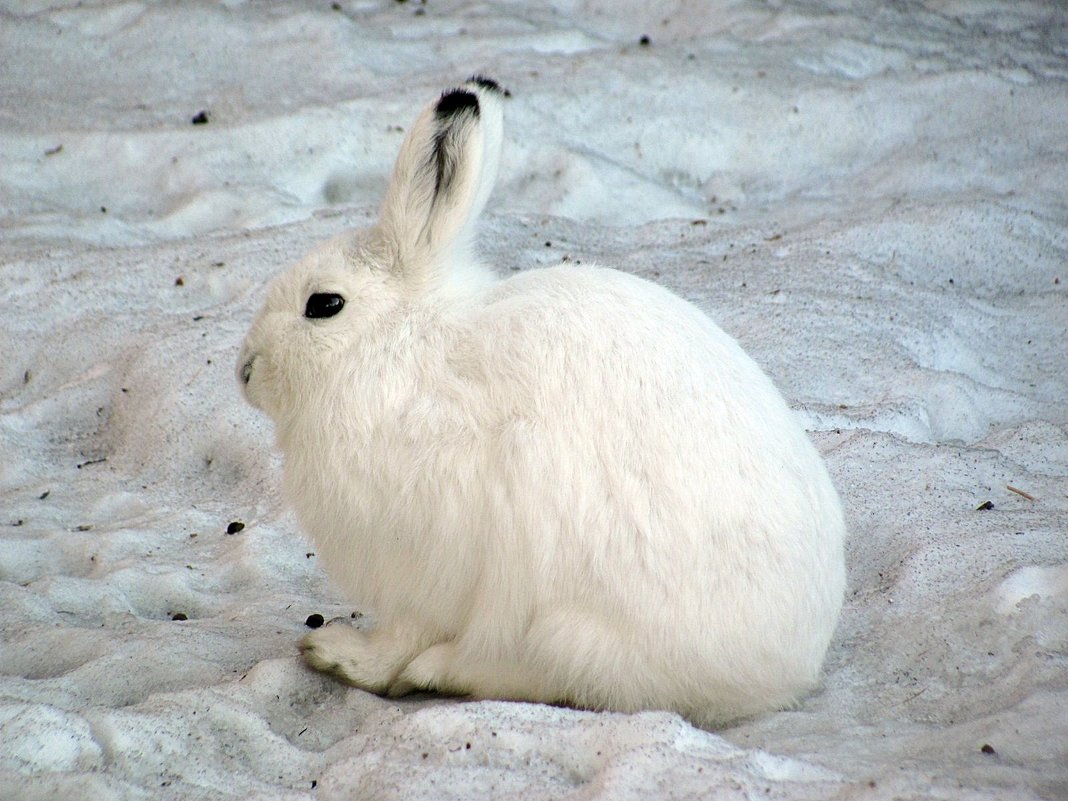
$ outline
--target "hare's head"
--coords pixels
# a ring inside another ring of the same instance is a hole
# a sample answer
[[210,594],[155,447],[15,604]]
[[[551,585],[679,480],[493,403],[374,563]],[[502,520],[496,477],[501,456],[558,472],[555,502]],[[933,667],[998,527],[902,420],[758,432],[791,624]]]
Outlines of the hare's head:
[[487,200],[495,180],[501,141],[500,89],[494,81],[479,77],[445,93],[421,113],[401,147],[377,225],[366,231],[346,233],[313,251],[274,280],[265,302],[244,341],[236,369],[248,402],[264,410],[276,423],[309,406],[320,388],[346,372],[360,369],[353,359],[361,339],[389,324],[390,316],[430,298],[465,292],[488,278],[475,259],[472,246],[473,224]]

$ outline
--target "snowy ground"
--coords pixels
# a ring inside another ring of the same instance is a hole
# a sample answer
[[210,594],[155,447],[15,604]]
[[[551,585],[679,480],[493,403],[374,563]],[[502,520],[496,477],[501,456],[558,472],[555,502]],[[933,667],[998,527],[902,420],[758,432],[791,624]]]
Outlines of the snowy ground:
[[[1058,2],[699,2],[695,0],[482,1],[164,2],[0,0],[0,799],[680,798],[1068,798],[1068,14]],[[707,733],[662,712],[628,716],[425,697],[395,703],[342,687],[301,667],[294,649],[308,615],[363,613],[329,587],[281,501],[269,425],[241,401],[232,375],[237,349],[268,277],[315,242],[372,217],[405,126],[439,90],[479,70],[510,87],[502,177],[482,229],[484,247],[504,272],[570,259],[611,264],[660,281],[706,308],[774,377],[825,455],[848,511],[850,589],[821,689],[798,708]]]

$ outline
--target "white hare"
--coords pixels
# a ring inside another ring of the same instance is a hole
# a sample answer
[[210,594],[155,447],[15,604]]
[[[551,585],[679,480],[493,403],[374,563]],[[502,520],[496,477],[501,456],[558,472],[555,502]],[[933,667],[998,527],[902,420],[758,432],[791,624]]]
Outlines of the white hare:
[[340,623],[315,630],[300,645],[308,663],[364,690],[395,695],[420,690],[618,710],[671,709],[705,726],[788,705],[814,684],[838,618],[844,589],[843,512],[822,460],[772,383],[746,354],[699,309],[653,283],[607,268],[564,265],[496,278],[472,254],[473,225],[494,184],[502,136],[501,90],[492,80],[478,77],[444,94],[422,112],[402,145],[377,227],[340,236],[277,277],[243,345],[238,370],[248,400],[271,416],[284,458],[284,487],[329,576],[347,593],[376,612],[377,628],[368,633]]

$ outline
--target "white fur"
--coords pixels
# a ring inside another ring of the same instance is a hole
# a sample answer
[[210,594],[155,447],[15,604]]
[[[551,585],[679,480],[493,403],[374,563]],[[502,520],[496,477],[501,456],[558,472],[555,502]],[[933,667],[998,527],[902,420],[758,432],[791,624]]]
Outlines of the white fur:
[[[342,624],[316,630],[301,645],[308,663],[372,692],[398,694],[417,689],[620,710],[669,709],[706,725],[788,705],[814,685],[838,617],[844,586],[842,511],[823,462],[772,383],[738,345],[697,308],[657,285],[611,269],[564,265],[496,280],[471,258],[471,229],[492,187],[501,137],[498,93],[472,82],[480,110],[441,118],[433,103],[419,118],[402,147],[378,227],[329,242],[276,279],[241,351],[247,398],[271,416],[285,460],[285,487],[329,575],[347,594],[376,610],[379,626],[370,635]],[[342,313],[327,319],[304,319],[305,301],[312,292],[336,292],[347,300]],[[444,186],[434,173],[447,161],[451,172]]]

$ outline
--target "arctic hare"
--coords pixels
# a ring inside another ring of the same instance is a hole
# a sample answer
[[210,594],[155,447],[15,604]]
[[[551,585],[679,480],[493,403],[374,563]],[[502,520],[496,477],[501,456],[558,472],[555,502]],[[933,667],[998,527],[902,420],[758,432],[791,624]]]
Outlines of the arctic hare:
[[284,460],[284,486],[331,579],[354,599],[375,609],[378,626],[368,633],[340,623],[315,630],[300,644],[307,663],[360,688],[392,696],[420,690],[616,710],[665,709],[707,726],[790,704],[815,683],[839,614],[844,589],[843,512],[822,460],[768,376],[700,310],[660,286],[609,268],[563,265],[498,278],[474,258],[472,228],[494,184],[502,136],[501,90],[495,82],[478,76],[441,96],[421,113],[401,147],[377,226],[328,242],[275,279],[242,348],[237,371],[248,400],[272,418]]

